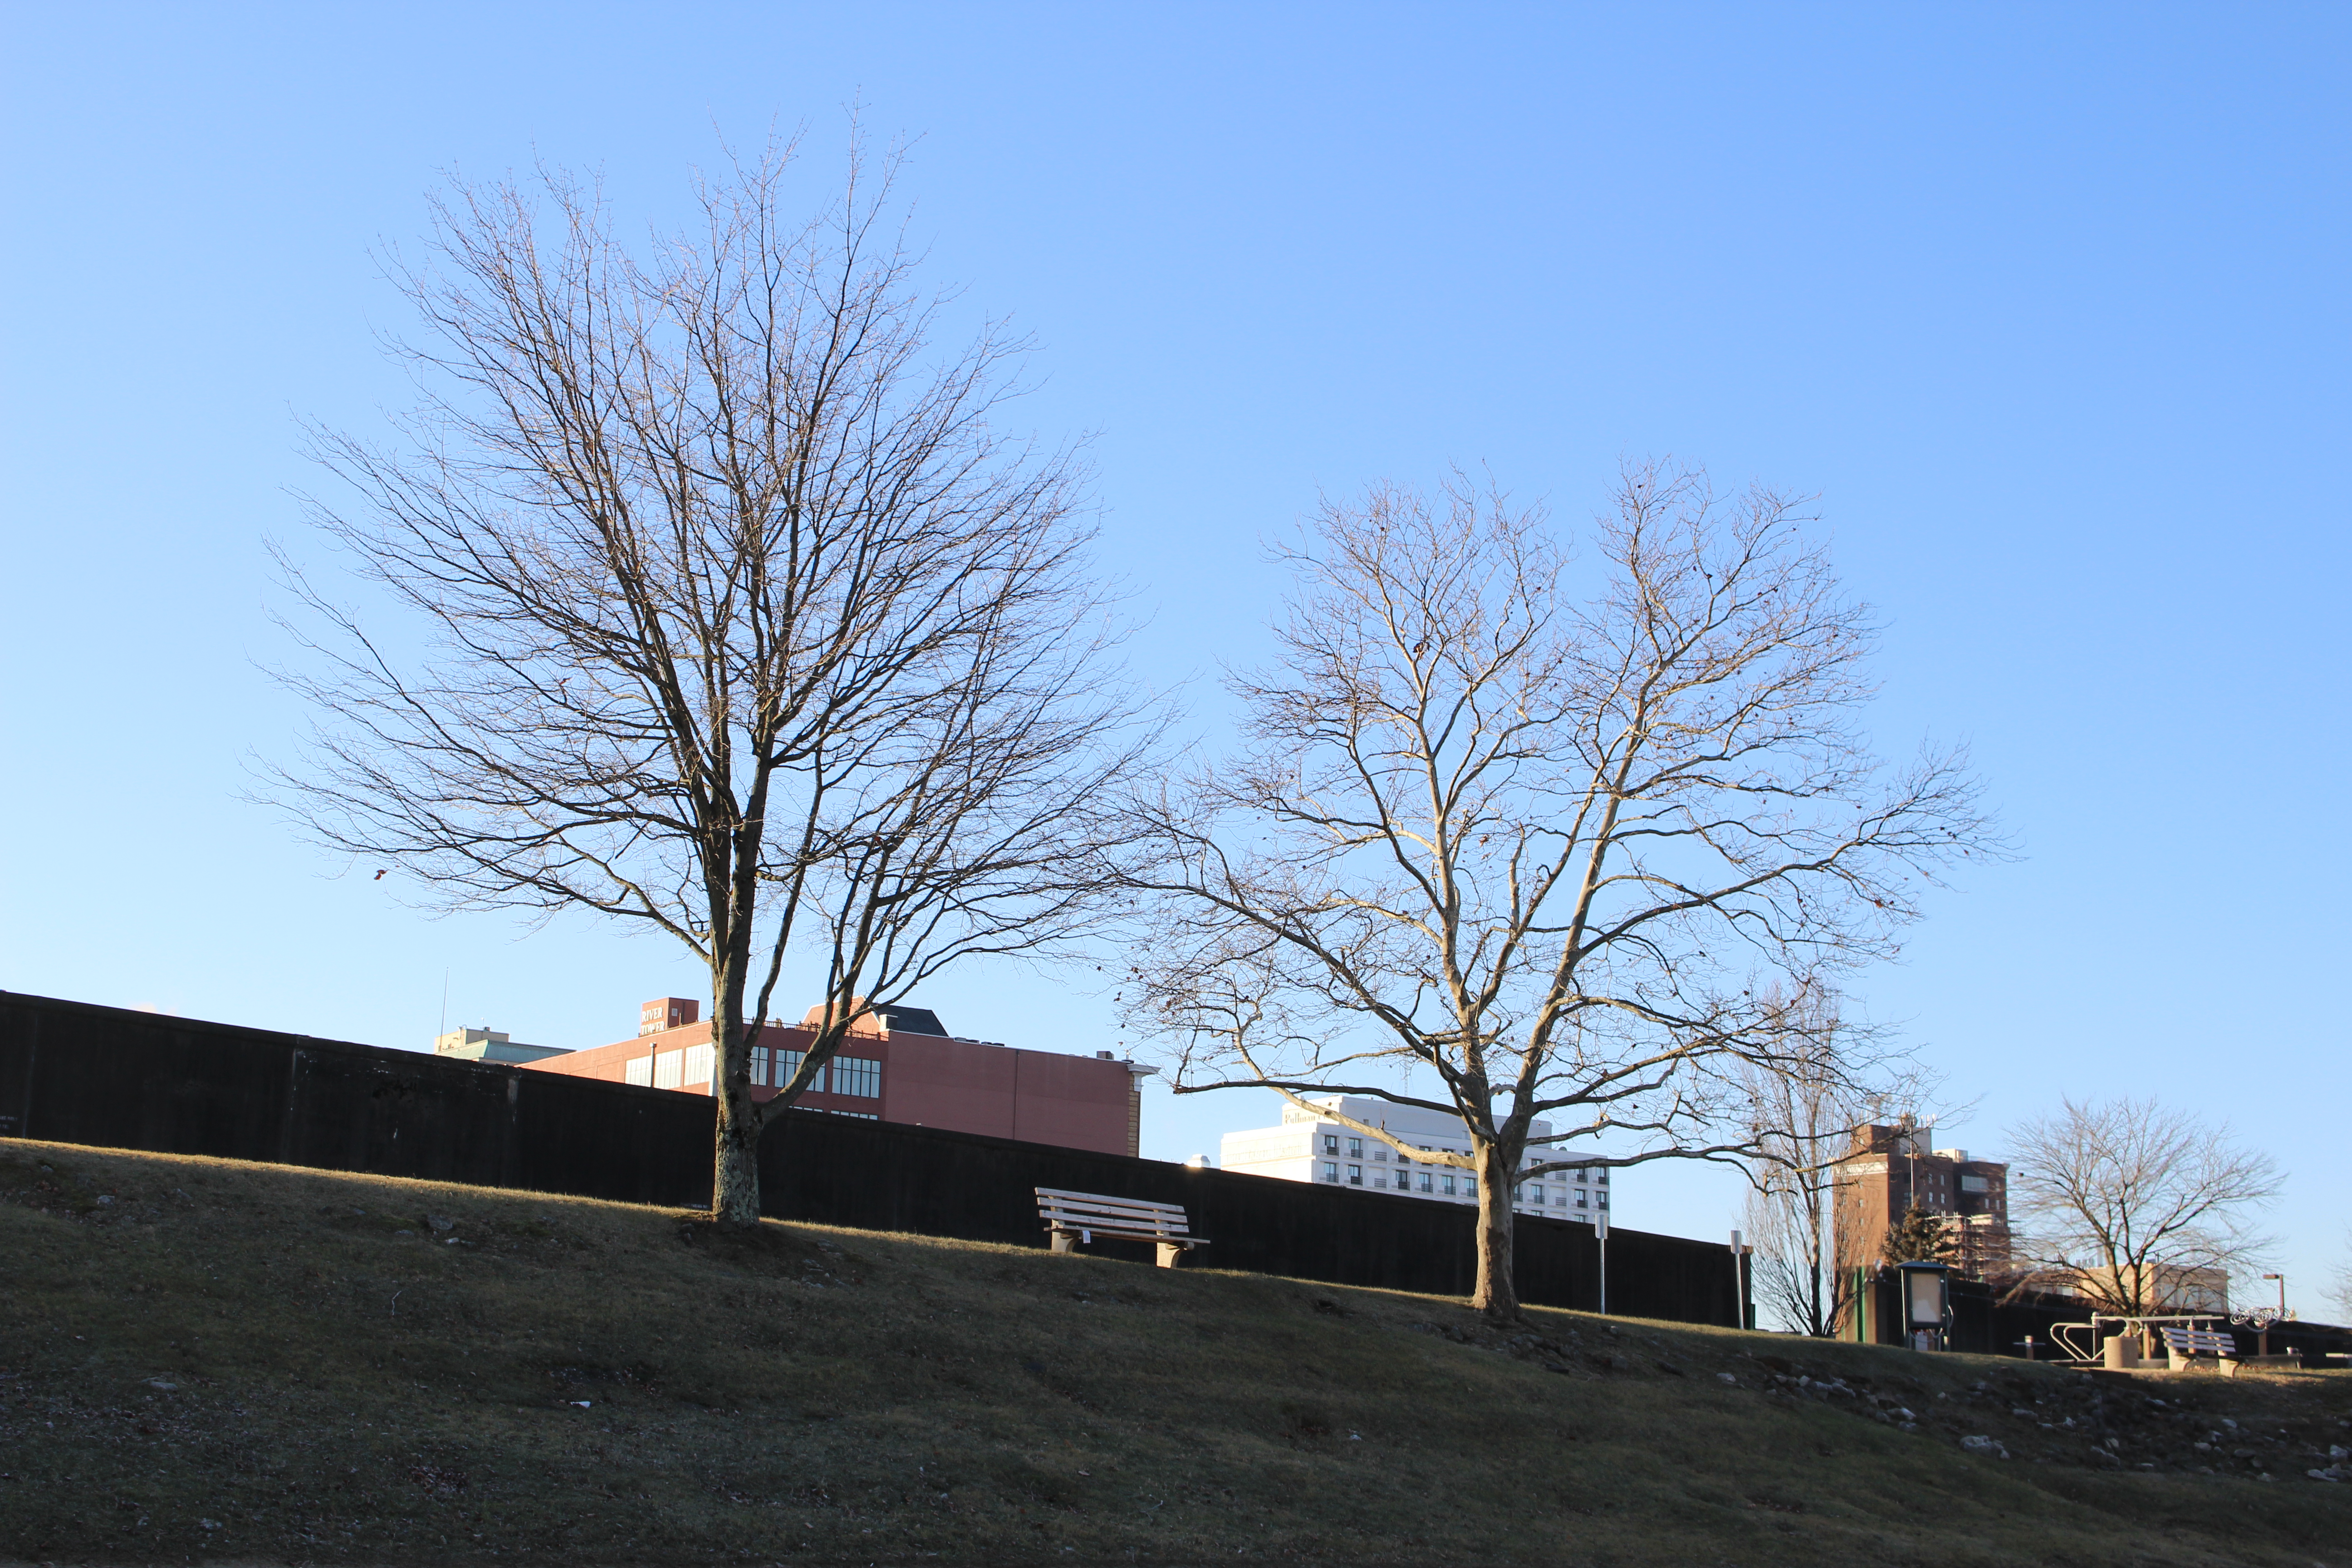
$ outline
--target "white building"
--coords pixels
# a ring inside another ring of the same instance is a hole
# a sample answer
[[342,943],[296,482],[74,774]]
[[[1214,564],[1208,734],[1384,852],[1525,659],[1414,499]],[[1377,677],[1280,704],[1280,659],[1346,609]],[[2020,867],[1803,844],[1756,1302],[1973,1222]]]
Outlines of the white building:
[[[1228,1170],[1298,1181],[1365,1187],[1474,1205],[1477,1200],[1476,1175],[1467,1169],[1416,1160],[1337,1122],[1286,1102],[1280,1126],[1223,1134],[1219,1163]],[[1380,1127],[1417,1152],[1468,1153],[1471,1145],[1460,1118],[1372,1100],[1331,1095],[1312,1101],[1365,1125]],[[1519,1184],[1516,1211],[1589,1223],[1610,1207],[1610,1173],[1603,1170],[1558,1171]],[[1532,1166],[1559,1157],[1545,1147],[1529,1151],[1524,1163]],[[1539,1121],[1531,1124],[1531,1138],[1549,1137],[1550,1125]]]

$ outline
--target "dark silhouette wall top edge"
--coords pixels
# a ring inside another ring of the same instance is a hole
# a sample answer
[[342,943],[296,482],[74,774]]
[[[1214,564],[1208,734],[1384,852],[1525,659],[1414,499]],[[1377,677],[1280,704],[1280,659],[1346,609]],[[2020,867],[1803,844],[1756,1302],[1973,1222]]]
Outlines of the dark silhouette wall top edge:
[[[0,1136],[251,1160],[688,1207],[709,1203],[715,1108],[704,1096],[0,991]],[[1475,1210],[1412,1198],[911,1125],[793,1110],[770,1132],[761,1154],[763,1207],[776,1217],[1035,1247],[1045,1243],[1033,1193],[1041,1184],[1182,1204],[1211,1246],[1195,1258],[1206,1266],[1450,1296],[1467,1295],[1475,1280]],[[1612,1227],[1608,1248],[1609,1303],[1621,1315],[1730,1324],[1745,1318],[1732,1258],[1722,1245]],[[1597,1307],[1600,1249],[1589,1226],[1523,1215],[1516,1221],[1515,1266],[1521,1297],[1533,1304]],[[1095,1250],[1149,1260],[1150,1249],[1103,1243]]]

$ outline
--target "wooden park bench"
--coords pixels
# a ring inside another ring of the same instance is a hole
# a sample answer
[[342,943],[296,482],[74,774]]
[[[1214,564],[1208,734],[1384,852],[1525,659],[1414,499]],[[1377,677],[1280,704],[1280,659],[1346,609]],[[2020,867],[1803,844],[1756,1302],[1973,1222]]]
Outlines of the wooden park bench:
[[1035,1187],[1040,1217],[1047,1221],[1053,1252],[1065,1254],[1082,1243],[1091,1243],[1097,1235],[1108,1238],[1150,1241],[1157,1245],[1159,1267],[1174,1268],[1184,1251],[1210,1243],[1191,1234],[1186,1211],[1180,1205],[1124,1199],[1106,1195]]
[[2167,1348],[2170,1369],[2177,1372],[2189,1369],[2200,1358],[2210,1358],[2222,1375],[2233,1375],[2239,1370],[2234,1337],[2226,1331],[2202,1330],[2165,1324],[2159,1328]]

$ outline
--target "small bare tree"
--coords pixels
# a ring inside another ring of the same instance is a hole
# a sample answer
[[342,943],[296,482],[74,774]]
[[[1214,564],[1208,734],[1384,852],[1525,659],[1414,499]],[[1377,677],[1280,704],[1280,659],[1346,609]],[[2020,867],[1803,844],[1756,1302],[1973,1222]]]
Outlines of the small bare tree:
[[[1232,682],[1247,712],[1248,747],[1145,808],[1165,856],[1148,885],[1159,920],[1128,996],[1137,1019],[1174,1041],[1178,1092],[1243,1087],[1345,1092],[1461,1117],[1471,1151],[1441,1158],[1345,1116],[1337,1120],[1407,1154],[1474,1171],[1479,1189],[1477,1305],[1500,1318],[1518,1311],[1511,1268],[1512,1206],[1518,1184],[1557,1169],[1752,1154],[1743,1074],[1783,1070],[1802,1054],[1802,1029],[1783,997],[1808,977],[1890,952],[1920,879],[1986,839],[1971,784],[1949,754],[1891,774],[1870,756],[1855,726],[1870,628],[1782,499],[1759,491],[1725,502],[1695,473],[1652,467],[1630,472],[1594,535],[1599,581],[1578,603],[1562,545],[1542,518],[1455,483],[1435,502],[1403,488],[1375,488],[1360,505],[1331,505],[1286,560],[1300,577],[1274,668]],[[1528,1152],[1536,1118],[1566,1119],[1549,1149]]]
[[2250,1214],[2277,1194],[2281,1176],[2270,1156],[2236,1145],[2227,1131],[2147,1100],[2082,1103],[2067,1099],[2057,1115],[2032,1120],[2012,1131],[2011,1197],[2023,1234],[2019,1249],[2028,1265],[2020,1285],[2073,1291],[2104,1312],[2138,1317],[2172,1310],[2216,1273],[2224,1278],[2256,1265],[2269,1241],[2249,1229]]
[[[976,953],[1051,953],[1089,924],[1116,879],[1120,823],[1106,807],[1140,755],[1133,713],[1104,670],[1101,605],[1086,575],[1073,462],[993,429],[1023,348],[991,327],[961,351],[934,348],[938,301],[917,292],[888,194],[854,157],[846,193],[808,223],[789,220],[782,190],[791,150],[699,186],[695,225],[632,256],[595,193],[551,174],[536,187],[462,188],[439,206],[431,263],[396,273],[430,331],[409,353],[428,397],[396,451],[322,432],[322,457],[360,498],[316,519],[390,610],[347,608],[287,567],[323,629],[304,635],[315,661],[288,678],[322,716],[310,756],[276,773],[276,791],[320,844],[408,871],[430,902],[608,914],[671,934],[708,965],[719,1073],[713,1215],[739,1226],[759,1218],[756,1150],[764,1128],[810,1083],[854,1020],[853,998],[891,1002],[945,964]],[[823,955],[826,1022],[792,1083],[764,1105],[751,1097],[750,1047],[790,949]]]
[[1834,1222],[1838,1194],[1850,1184],[1836,1163],[1849,1153],[1854,1133],[1891,1097],[1868,1091],[1858,1080],[1877,1053],[1874,1032],[1844,1023],[1832,993],[1819,985],[1800,995],[1792,1010],[1801,1023],[1777,1060],[1746,1068],[1741,1074],[1749,1104],[1750,1188],[1744,1204],[1744,1228],[1754,1247],[1753,1282],[1761,1305],[1787,1328],[1812,1337],[1834,1337],[1850,1306],[1851,1280],[1834,1255]]

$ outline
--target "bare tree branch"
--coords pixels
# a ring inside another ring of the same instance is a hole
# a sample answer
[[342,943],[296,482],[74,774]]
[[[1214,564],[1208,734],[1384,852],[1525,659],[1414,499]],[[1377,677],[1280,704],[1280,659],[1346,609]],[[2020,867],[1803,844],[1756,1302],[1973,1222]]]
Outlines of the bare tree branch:
[[2269,1203],[2281,1188],[2281,1173],[2270,1155],[2236,1145],[2227,1131],[2147,1100],[2082,1103],[2067,1099],[2057,1115],[2033,1119],[2012,1131],[2011,1198],[2022,1232],[2019,1249],[2030,1265],[2018,1283],[2080,1294],[2102,1311],[2134,1317],[2174,1311],[2209,1282],[2257,1268],[2272,1242],[2251,1229],[2251,1212]]
[[[439,206],[429,263],[396,273],[426,328],[408,354],[425,394],[395,449],[321,430],[319,453],[358,500],[314,508],[315,522],[376,597],[367,612],[339,605],[289,559],[288,578],[310,615],[299,667],[284,677],[320,715],[308,755],[274,772],[274,794],[320,845],[402,866],[430,903],[529,910],[587,909],[669,932],[709,966],[719,1106],[714,1212],[737,1224],[757,1220],[756,1142],[833,1053],[860,996],[881,1005],[969,955],[1061,953],[1108,910],[1134,828],[1103,805],[1133,777],[1153,729],[1106,669],[1116,635],[1087,572],[1076,462],[996,429],[1025,347],[992,325],[960,349],[936,343],[937,310],[891,222],[893,159],[876,173],[854,155],[845,194],[805,223],[785,216],[786,146],[698,186],[698,222],[635,257],[615,241],[601,195],[550,171],[535,185],[458,186]],[[762,1106],[750,1096],[750,1032],[765,1017],[789,950],[824,955],[828,1024],[785,1092]]]
[[[1379,486],[1358,505],[1329,505],[1285,560],[1299,579],[1272,668],[1232,679],[1247,714],[1245,750],[1139,805],[1165,856],[1145,885],[1157,921],[1125,996],[1137,1021],[1171,1041],[1179,1088],[1263,1086],[1291,1096],[1345,1081],[1350,1092],[1453,1112],[1467,1122],[1482,1198],[1479,1304],[1502,1316],[1517,1310],[1508,1265],[1513,1187],[1549,1170],[1674,1158],[1739,1159],[1753,1153],[1746,1077],[1806,1059],[1805,1031],[1786,999],[1824,976],[1891,954],[1924,887],[1954,858],[1999,852],[1959,755],[1931,752],[1906,770],[1883,767],[1860,738],[1869,616],[1843,597],[1790,503],[1760,490],[1726,500],[1692,470],[1632,469],[1593,533],[1595,580],[1584,590],[1546,520],[1455,481],[1439,498]],[[1566,1122],[1548,1159],[1526,1160],[1537,1118]],[[1378,1087],[1418,1068],[1434,1081],[1424,1097]]]

